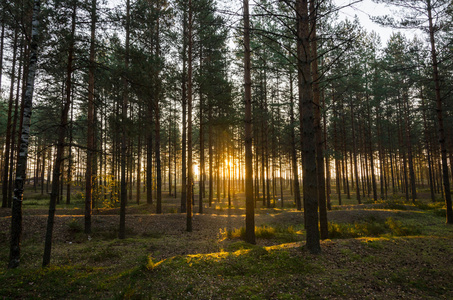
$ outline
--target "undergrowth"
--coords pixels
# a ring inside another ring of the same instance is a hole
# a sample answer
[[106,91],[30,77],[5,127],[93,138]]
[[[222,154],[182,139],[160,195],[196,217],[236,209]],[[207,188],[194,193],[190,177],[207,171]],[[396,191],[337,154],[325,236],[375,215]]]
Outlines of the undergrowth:
[[353,224],[347,223],[339,223],[329,222],[328,225],[329,238],[334,239],[356,238],[361,237],[377,237],[385,235],[400,236],[416,235],[421,233],[421,231],[418,227],[411,225],[404,225],[401,221],[395,220],[391,217],[388,217],[385,221],[372,218],[361,222],[354,222]]

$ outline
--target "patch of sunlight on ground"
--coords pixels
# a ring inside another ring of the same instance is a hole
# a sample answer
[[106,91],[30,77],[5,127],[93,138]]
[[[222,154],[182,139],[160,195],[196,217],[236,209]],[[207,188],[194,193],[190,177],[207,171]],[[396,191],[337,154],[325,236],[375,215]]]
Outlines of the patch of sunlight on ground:
[[385,241],[390,240],[390,238],[386,236],[382,236],[380,237],[365,237],[355,238],[358,240],[362,242],[370,242],[381,241]]
[[278,245],[268,246],[263,248],[266,249],[268,251],[278,250],[287,249],[300,247],[302,246],[302,242],[295,242],[291,243],[286,243]]

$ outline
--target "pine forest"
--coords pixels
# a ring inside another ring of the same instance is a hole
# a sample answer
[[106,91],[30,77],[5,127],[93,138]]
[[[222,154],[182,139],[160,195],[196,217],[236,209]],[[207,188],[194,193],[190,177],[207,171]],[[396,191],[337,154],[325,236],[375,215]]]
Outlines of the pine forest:
[[453,2],[445,0],[229,0],[5,0],[0,3],[0,182],[0,297],[6,299],[257,299],[448,299],[453,297],[453,213],[452,209],[453,153]]

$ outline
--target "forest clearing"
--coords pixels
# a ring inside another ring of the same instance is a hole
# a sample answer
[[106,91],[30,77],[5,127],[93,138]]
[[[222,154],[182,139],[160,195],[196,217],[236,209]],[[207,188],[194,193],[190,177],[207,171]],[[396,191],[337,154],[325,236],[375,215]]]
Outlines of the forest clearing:
[[[289,200],[285,207],[265,208],[259,204],[256,210],[257,242],[255,246],[244,242],[245,211],[243,194],[237,194],[229,209],[226,199],[205,207],[204,214],[193,214],[193,232],[185,231],[185,214],[177,213],[178,201],[172,197],[163,197],[164,214],[155,214],[155,205],[144,204],[128,206],[126,222],[126,239],[118,240],[119,209],[102,209],[93,214],[92,235],[83,234],[83,202],[76,202],[70,206],[60,204],[57,211],[52,262],[48,268],[40,269],[44,242],[48,200],[42,199],[25,201],[22,263],[20,268],[9,271],[3,263],[0,269],[0,298],[90,299],[106,298],[123,299],[300,299],[311,298],[346,299],[450,299],[453,295],[451,284],[453,280],[453,227],[445,225],[443,204],[426,202],[408,203],[397,197],[391,201],[375,203],[370,201],[358,206],[352,199],[340,206],[334,204],[328,214],[330,238],[321,242],[322,252],[318,255],[311,255],[304,248],[303,212],[296,210],[293,202]],[[0,229],[0,245],[7,245],[10,221],[5,210],[1,210]],[[1,246],[0,261],[7,261],[8,248]]]

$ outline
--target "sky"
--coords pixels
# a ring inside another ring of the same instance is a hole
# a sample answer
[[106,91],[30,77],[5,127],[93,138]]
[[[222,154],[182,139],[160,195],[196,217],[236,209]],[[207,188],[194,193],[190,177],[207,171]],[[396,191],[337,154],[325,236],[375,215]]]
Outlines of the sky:
[[348,18],[353,19],[357,15],[362,26],[369,32],[374,31],[380,35],[383,47],[393,33],[398,31],[411,38],[418,33],[413,30],[396,30],[388,27],[384,27],[377,24],[373,22],[370,18],[372,16],[380,16],[388,14],[392,14],[392,9],[388,6],[382,3],[378,4],[370,0],[364,0],[359,2],[351,0],[334,0],[339,5],[345,5],[348,3],[355,3],[350,6],[344,8],[340,10],[339,15],[340,19]]

